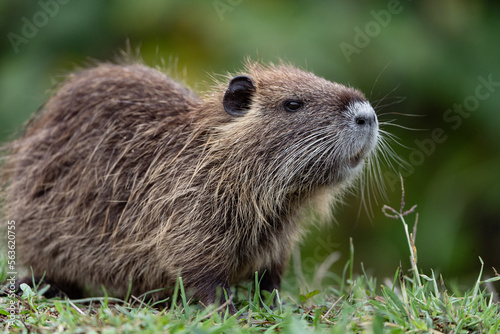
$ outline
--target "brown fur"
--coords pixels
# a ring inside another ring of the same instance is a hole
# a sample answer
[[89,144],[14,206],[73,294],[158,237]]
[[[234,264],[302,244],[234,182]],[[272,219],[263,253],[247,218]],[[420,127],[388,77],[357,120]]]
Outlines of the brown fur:
[[[251,276],[255,271],[266,272],[261,286],[268,291],[278,287],[292,246],[301,234],[300,215],[304,207],[322,199],[325,192],[335,199],[360,170],[349,165],[364,144],[351,132],[345,109],[352,101],[366,101],[360,92],[287,65],[263,65],[247,62],[245,73],[254,80],[256,91],[247,114],[239,118],[225,112],[222,102],[229,80],[220,83],[202,99],[160,72],[139,64],[127,65],[105,64],[71,75],[27,127],[23,136],[10,144],[1,175],[6,186],[5,217],[16,222],[17,250],[22,263],[33,268],[35,275],[45,275],[62,287],[78,289],[88,286],[99,289],[102,284],[114,295],[124,296],[131,278],[133,295],[138,295],[154,289],[174,286],[179,272],[184,282],[203,303],[214,303],[216,287],[225,288]],[[305,109],[294,113],[283,110],[283,100],[291,97],[307,101]],[[168,293],[156,293],[158,299]]]

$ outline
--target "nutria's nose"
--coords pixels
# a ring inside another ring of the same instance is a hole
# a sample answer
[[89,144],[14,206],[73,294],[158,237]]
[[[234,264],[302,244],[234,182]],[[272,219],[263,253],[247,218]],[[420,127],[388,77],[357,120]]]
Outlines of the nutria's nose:
[[356,102],[349,105],[347,109],[350,113],[351,120],[359,127],[372,127],[377,126],[377,118],[374,110],[371,106],[366,100],[362,102]]
[[372,126],[376,123],[376,119],[375,115],[370,115],[364,114],[366,115],[359,115],[355,117],[355,123],[358,125],[362,126],[366,125],[368,126]]

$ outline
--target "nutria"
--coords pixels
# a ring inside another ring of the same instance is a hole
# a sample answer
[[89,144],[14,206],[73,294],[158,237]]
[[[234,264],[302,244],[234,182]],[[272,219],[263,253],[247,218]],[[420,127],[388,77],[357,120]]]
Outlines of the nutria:
[[[278,289],[293,244],[299,239],[302,230],[301,217],[307,207],[335,201],[354,181],[368,162],[379,137],[378,122],[374,110],[361,92],[283,63],[268,65],[247,61],[243,73],[222,80],[202,98],[161,72],[138,63],[125,65],[104,64],[70,75],[55,93],[27,125],[22,136],[5,147],[6,155],[3,170],[5,217],[16,222],[16,245],[20,261],[37,276],[44,276],[74,294],[83,289],[105,287],[112,295],[125,297],[131,281],[131,294],[138,295],[155,289],[173,287],[179,274],[184,283],[203,304],[219,302],[217,294],[258,272],[262,274],[261,288],[270,291]],[[169,289],[153,294],[157,298],[167,297]],[[237,310],[229,303],[230,312]]]

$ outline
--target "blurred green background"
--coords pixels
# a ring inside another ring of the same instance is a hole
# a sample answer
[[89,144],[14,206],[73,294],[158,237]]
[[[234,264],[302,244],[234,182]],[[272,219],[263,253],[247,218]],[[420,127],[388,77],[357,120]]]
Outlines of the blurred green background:
[[[174,68],[179,78],[198,91],[208,88],[211,73],[241,70],[242,59],[247,56],[269,62],[284,59],[326,78],[359,88],[373,101],[383,99],[380,119],[420,131],[385,125],[384,129],[399,137],[404,146],[392,145],[399,155],[413,166],[404,172],[407,205],[418,204],[419,220],[416,242],[420,267],[429,275],[431,267],[459,284],[469,284],[480,271],[479,255],[484,259],[486,272],[491,276],[493,267],[500,268],[500,3],[496,1],[433,0],[411,1],[260,1],[238,0],[180,1],[150,0],[71,1],[65,0],[3,0],[0,6],[0,141],[10,139],[32,113],[48,98],[50,89],[65,73],[94,59],[102,61],[114,59],[129,41],[133,48],[139,47],[146,64],[155,65],[165,62]],[[370,218],[356,196],[347,196],[345,205],[338,206],[335,215],[337,222],[327,226],[313,227],[301,246],[302,266],[309,276],[330,253],[340,251],[340,258],[330,269],[339,275],[348,258],[349,238],[354,240],[356,271],[360,272],[361,261],[366,270],[380,278],[392,277],[398,264],[409,270],[409,252],[401,223],[385,217],[380,211],[383,203],[399,208],[400,186],[393,170],[385,168],[388,201],[372,201],[374,215]],[[393,113],[415,114],[423,117],[402,116]]]

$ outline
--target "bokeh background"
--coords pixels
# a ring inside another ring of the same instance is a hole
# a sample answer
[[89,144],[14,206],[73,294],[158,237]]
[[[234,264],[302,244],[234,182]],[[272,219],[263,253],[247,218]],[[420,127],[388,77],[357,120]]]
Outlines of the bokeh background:
[[[431,268],[459,285],[466,285],[476,278],[480,267],[479,255],[484,260],[486,275],[493,275],[492,267],[500,268],[500,5],[497,1],[432,0],[330,1],[279,1],[221,0],[195,1],[136,0],[82,1],[56,0],[5,0],[0,2],[0,141],[7,141],[49,96],[51,87],[66,73],[93,60],[112,60],[129,44],[140,51],[145,62],[152,66],[164,64],[171,68],[178,78],[197,91],[209,89],[211,73],[235,72],[242,67],[242,60],[247,56],[267,62],[283,59],[328,79],[357,87],[379,105],[380,121],[393,121],[394,126],[387,125],[383,128],[398,137],[402,145],[392,144],[399,156],[409,162],[410,168],[398,171],[404,176],[407,206],[418,204],[419,219],[416,243],[420,268],[429,276]],[[384,216],[381,211],[383,203],[399,208],[401,192],[396,172],[385,166],[387,200],[370,201],[374,214],[368,214],[356,195],[346,197],[346,203],[335,210],[336,222],[313,228],[300,247],[302,270],[311,278],[315,269],[331,253],[338,252],[338,259],[329,269],[339,275],[349,257],[349,238],[353,239],[355,251],[355,272],[360,272],[362,262],[365,269],[380,279],[393,276],[400,262],[405,270],[410,268],[408,247],[401,223]],[[408,217],[408,223],[414,223],[415,215]]]

